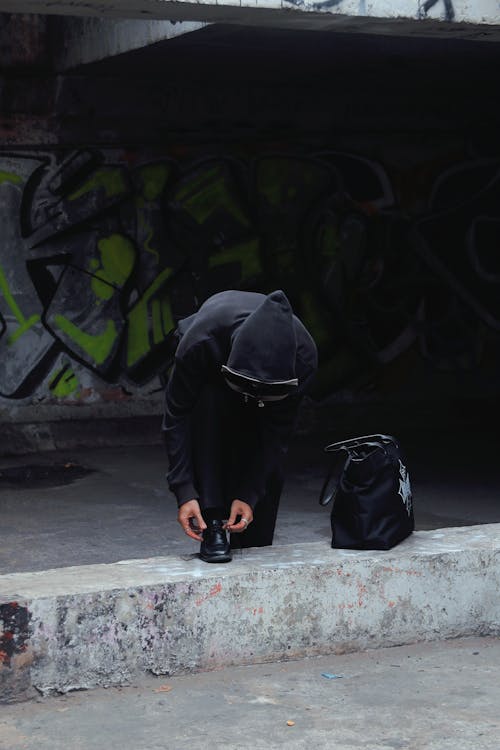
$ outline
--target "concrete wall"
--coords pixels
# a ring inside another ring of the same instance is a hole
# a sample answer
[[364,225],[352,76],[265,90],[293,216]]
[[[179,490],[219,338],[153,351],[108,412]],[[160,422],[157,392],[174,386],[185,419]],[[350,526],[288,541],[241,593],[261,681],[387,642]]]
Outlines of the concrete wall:
[[47,31],[49,23],[47,17],[39,15],[18,14],[0,14],[0,57],[1,69],[9,67],[34,65],[38,66],[46,64],[48,51],[47,46]]
[[200,22],[140,21],[121,19],[116,20],[94,17],[86,18],[67,17],[56,20],[51,19],[52,24],[64,38],[64,45],[59,45],[52,50],[54,63],[58,71],[120,54],[156,43],[162,40],[171,39],[203,28],[205,24]]
[[313,71],[315,62],[292,82],[280,81],[286,61],[271,68],[265,54],[242,65],[235,42],[233,78],[225,60],[212,69],[215,53],[160,58],[168,75],[155,77],[122,62],[110,73],[52,77],[35,72],[5,76],[2,91],[0,174],[0,407],[6,420],[22,406],[129,404],[156,398],[170,357],[169,336],[177,319],[192,311],[210,294],[223,288],[284,289],[320,345],[321,368],[316,395],[337,397],[368,392],[381,396],[400,394],[423,398],[429,394],[496,395],[500,363],[498,335],[500,328],[498,246],[500,219],[500,161],[497,143],[498,107],[488,92],[495,73],[479,56],[473,73],[446,68],[449,48],[430,58],[422,48],[406,70],[404,55],[394,60],[383,56],[385,41],[369,56],[369,42],[357,40],[360,62],[350,64],[347,51],[334,67]]

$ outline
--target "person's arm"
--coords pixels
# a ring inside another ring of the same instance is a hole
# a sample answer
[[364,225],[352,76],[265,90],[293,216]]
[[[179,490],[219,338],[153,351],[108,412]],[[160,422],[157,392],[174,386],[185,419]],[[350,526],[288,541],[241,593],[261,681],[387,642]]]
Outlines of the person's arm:
[[202,344],[191,348],[182,358],[176,358],[165,391],[165,407],[162,431],[169,461],[169,468],[167,478],[171,491],[175,494],[179,506],[194,499],[198,499],[199,494],[194,484],[190,427],[190,418],[206,376],[206,353]]

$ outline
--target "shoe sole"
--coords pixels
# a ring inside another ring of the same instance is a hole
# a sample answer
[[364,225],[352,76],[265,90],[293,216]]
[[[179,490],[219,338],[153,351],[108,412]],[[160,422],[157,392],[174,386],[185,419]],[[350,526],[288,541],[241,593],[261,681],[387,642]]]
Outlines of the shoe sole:
[[203,561],[207,563],[224,563],[232,561],[232,555],[224,554],[217,555],[211,556],[205,556],[200,553],[199,558]]

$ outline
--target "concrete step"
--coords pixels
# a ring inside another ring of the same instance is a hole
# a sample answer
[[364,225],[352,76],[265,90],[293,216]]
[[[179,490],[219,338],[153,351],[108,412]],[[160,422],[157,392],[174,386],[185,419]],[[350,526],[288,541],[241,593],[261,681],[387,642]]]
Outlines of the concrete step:
[[0,700],[5,702],[29,697],[35,689],[44,695],[100,686],[125,684],[139,673],[171,674],[214,669],[229,666],[360,650],[471,635],[494,635],[500,633],[500,524],[419,531],[389,552],[333,550],[323,542],[246,550],[228,565],[206,565],[194,557],[162,557],[0,576],[0,669]]

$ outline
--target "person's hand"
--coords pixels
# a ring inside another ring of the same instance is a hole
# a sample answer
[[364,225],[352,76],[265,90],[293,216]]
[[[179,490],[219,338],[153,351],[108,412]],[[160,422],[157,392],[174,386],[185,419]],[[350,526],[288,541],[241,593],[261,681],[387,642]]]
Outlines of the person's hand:
[[[234,499],[231,506],[230,516],[224,527],[231,533],[242,533],[253,520],[253,512],[251,506],[241,500]],[[240,517],[240,521],[236,523],[237,517]]]
[[178,511],[177,520],[183,529],[186,535],[198,541],[202,541],[202,531],[207,528],[206,524],[203,519],[198,501],[195,498],[181,505]]

